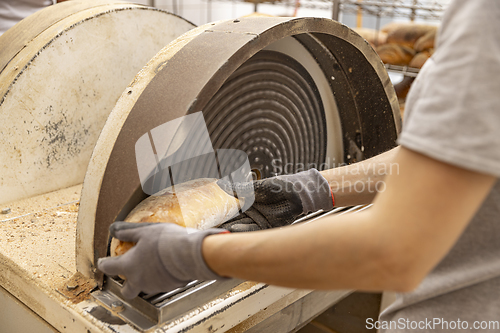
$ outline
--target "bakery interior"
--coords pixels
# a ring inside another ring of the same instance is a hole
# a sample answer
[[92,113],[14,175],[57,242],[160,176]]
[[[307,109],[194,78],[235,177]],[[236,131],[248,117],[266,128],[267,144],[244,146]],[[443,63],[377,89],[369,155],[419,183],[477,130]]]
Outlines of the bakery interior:
[[[135,143],[147,132],[170,121],[203,110],[209,142],[213,149],[228,148],[240,149],[248,153],[251,178],[271,177],[270,162],[261,153],[261,141],[245,139],[245,128],[224,120],[247,116],[265,129],[264,116],[245,107],[219,106],[219,99],[245,99],[245,87],[230,82],[277,82],[281,85],[292,85],[303,97],[293,103],[312,106],[305,111],[281,113],[287,122],[327,113],[313,122],[324,130],[311,132],[300,140],[314,153],[299,155],[300,163],[351,163],[373,156],[394,146],[404,117],[405,97],[426,60],[433,54],[436,31],[449,0],[227,0],[155,0],[130,2],[109,0],[69,0],[38,10],[0,36],[1,143],[0,206],[0,332],[267,332],[336,333],[365,332],[365,318],[375,318],[392,299],[392,294],[361,293],[352,290],[317,291],[282,288],[249,281],[196,281],[174,291],[156,295],[142,295],[129,302],[119,294],[123,279],[105,276],[96,269],[96,259],[109,251],[109,224],[124,218],[146,195],[136,162]],[[312,223],[326,214],[354,214],[370,207],[358,206],[311,214],[296,223]],[[276,97],[268,95],[264,83],[253,97],[253,103],[265,103]],[[268,72],[279,67],[286,60],[293,64],[284,68],[285,83]],[[251,66],[269,66],[254,78],[244,77]],[[381,113],[374,125],[371,104],[380,103]],[[285,157],[297,142],[277,148]],[[220,143],[224,137],[237,136],[232,147]],[[319,87],[315,93],[307,93],[310,83]],[[359,145],[361,133],[365,141]]]

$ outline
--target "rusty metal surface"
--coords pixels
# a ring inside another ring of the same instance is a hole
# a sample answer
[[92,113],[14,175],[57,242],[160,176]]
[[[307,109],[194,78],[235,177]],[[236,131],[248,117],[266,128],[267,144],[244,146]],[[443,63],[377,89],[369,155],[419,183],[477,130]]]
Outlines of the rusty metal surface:
[[[243,18],[204,25],[197,33],[183,39],[183,46],[177,49],[161,64],[160,69],[147,85],[129,110],[118,110],[115,118],[125,118],[114,142],[98,142],[104,149],[99,149],[100,155],[107,154],[98,162],[105,166],[105,170],[89,167],[92,171],[91,177],[95,178],[94,182],[101,186],[97,189],[84,189],[82,193],[82,204],[86,214],[79,216],[78,227],[92,230],[91,235],[87,234],[79,238],[76,242],[93,244],[93,248],[86,251],[77,251],[77,267],[84,274],[95,278],[102,284],[102,275],[95,270],[95,262],[100,257],[106,256],[109,224],[127,215],[127,210],[144,198],[141,187],[135,160],[135,142],[145,133],[159,125],[193,112],[202,111],[225,82],[237,69],[255,54],[275,41],[292,35],[303,43],[313,55],[318,54],[318,61],[325,70],[325,76],[332,74],[330,88],[335,95],[341,115],[346,161],[352,162],[378,154],[394,146],[400,127],[399,109],[394,91],[382,63],[371,47],[358,35],[347,27],[328,19],[310,18]],[[85,205],[88,196],[95,196],[96,204]],[[328,71],[330,65],[335,66]]]

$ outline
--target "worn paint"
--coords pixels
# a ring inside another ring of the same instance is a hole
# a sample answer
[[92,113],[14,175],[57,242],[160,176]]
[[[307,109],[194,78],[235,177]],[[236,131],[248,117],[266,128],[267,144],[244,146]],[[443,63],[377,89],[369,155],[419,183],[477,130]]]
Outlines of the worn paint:
[[[0,74],[0,135],[0,204],[74,185],[82,182],[95,143],[108,116],[121,93],[141,68],[154,54],[175,37],[193,27],[190,23],[168,13],[135,5],[118,4],[101,7],[71,16],[49,28],[29,43],[19,53]],[[141,24],[130,25],[132,21]]]

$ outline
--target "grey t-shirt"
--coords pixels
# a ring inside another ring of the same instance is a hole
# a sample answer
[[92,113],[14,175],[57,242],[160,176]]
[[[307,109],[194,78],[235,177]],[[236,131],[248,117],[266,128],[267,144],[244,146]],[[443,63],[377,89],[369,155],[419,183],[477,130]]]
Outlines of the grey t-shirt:
[[[500,177],[500,0],[454,0],[445,14],[438,37],[438,44],[435,54],[425,65],[415,82],[407,99],[404,127],[399,142],[402,146],[447,163],[467,169]],[[432,331],[456,331],[459,319],[462,331],[475,331],[473,324],[482,332],[500,332],[500,214],[500,182],[497,183],[465,231],[448,254],[426,278],[414,292],[397,295],[397,300],[382,313],[380,321],[392,321],[398,323],[385,332]],[[412,322],[423,322],[419,330],[407,326]],[[428,325],[429,321],[437,324]]]
[[0,0],[0,35],[1,35],[18,22],[23,19],[41,9],[45,7],[53,4],[53,0]]

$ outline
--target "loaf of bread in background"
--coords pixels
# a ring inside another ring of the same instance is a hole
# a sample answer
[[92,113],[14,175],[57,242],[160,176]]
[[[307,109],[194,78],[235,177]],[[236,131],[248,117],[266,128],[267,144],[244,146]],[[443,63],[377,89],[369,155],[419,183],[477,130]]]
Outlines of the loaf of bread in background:
[[402,26],[404,26],[408,23],[406,22],[390,22],[382,27],[380,30],[381,31],[388,34],[401,27]]
[[414,48],[416,52],[421,52],[427,50],[436,48],[435,47],[435,40],[437,32],[437,30],[433,30],[420,37],[415,43]]
[[399,101],[401,102],[405,100],[413,82],[415,79],[414,77],[406,76],[404,76],[402,80],[396,84],[394,86],[395,91]]
[[408,47],[413,48],[418,39],[431,32],[435,32],[438,28],[435,26],[422,24],[410,23],[399,23],[393,22],[383,27],[380,31],[387,33],[387,43],[393,43]]
[[414,58],[410,61],[409,66],[409,67],[418,68],[422,68],[425,63],[431,56],[433,52],[432,48],[431,50],[426,50],[416,54]]
[[354,28],[353,30],[356,32],[362,37],[369,42],[372,47],[375,48],[386,43],[387,39],[387,33],[373,29],[365,28]]
[[376,50],[381,59],[384,63],[389,64],[395,65],[404,66],[408,65],[415,55],[415,51],[408,47],[397,44],[391,43],[393,44],[386,44],[379,47]]
[[[147,198],[134,208],[125,219],[125,222],[170,222],[184,227],[202,230],[215,227],[235,216],[239,213],[240,206],[240,201],[236,198],[222,190],[217,184],[217,179],[198,179],[167,188]],[[136,244],[125,242],[113,238],[111,242],[110,251],[111,256],[117,256],[125,253]]]

